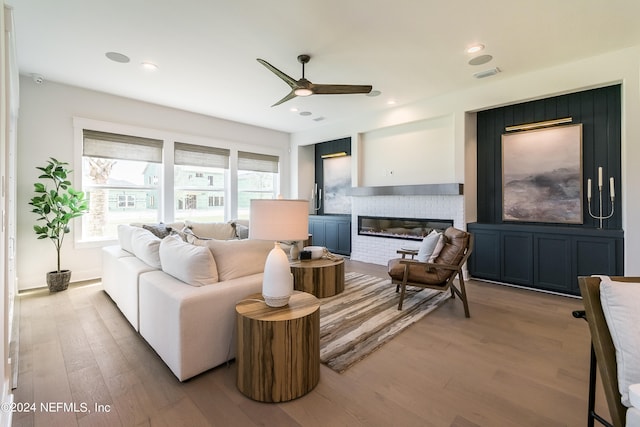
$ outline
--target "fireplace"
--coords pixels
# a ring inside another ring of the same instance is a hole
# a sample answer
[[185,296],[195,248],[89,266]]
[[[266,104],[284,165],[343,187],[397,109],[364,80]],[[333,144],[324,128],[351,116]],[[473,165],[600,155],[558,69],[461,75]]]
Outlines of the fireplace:
[[454,224],[454,220],[440,219],[398,218],[394,217],[358,216],[358,235],[420,241],[434,229],[441,231]]

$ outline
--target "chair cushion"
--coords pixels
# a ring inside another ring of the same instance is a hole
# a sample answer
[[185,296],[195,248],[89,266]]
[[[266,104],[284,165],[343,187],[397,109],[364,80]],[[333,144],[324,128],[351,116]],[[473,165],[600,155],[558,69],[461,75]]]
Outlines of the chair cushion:
[[607,278],[603,278],[600,289],[601,304],[616,352],[619,391],[621,395],[621,401],[625,406],[630,407],[629,392],[629,386],[640,382],[640,327],[640,312],[638,308],[640,301],[640,283],[624,282],[617,282]]
[[[446,281],[453,272],[448,270],[439,270],[432,268],[426,268],[425,265],[417,264],[410,264],[409,269],[408,282],[424,283],[431,286],[440,285],[444,285]],[[393,259],[388,262],[388,273],[393,280],[401,281],[403,280],[405,265],[400,262],[400,258],[396,259]]]
[[445,242],[443,247],[436,259],[432,262],[443,264],[457,265],[463,257],[468,244],[469,238],[469,233],[450,227],[444,232]]

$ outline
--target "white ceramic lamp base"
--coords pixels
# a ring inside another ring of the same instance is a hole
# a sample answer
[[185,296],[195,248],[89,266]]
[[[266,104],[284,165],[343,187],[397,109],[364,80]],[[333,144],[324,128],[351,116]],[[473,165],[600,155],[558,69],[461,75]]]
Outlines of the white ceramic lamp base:
[[293,276],[291,272],[288,256],[281,248],[279,242],[276,242],[273,249],[270,252],[267,258],[264,271],[262,295],[267,305],[271,307],[281,307],[287,305],[290,297],[293,293]]

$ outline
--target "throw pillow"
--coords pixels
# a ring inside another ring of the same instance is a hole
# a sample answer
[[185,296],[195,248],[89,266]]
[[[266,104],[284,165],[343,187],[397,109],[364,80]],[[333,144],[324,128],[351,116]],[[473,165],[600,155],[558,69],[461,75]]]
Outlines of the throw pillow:
[[164,272],[192,286],[200,286],[209,285],[218,282],[218,274],[215,261],[210,251],[205,247],[193,245],[182,241],[179,236],[169,236],[160,242],[159,252],[162,268]]
[[139,227],[134,227],[132,234],[131,244],[133,248],[133,253],[141,260],[150,266],[159,269],[161,268],[160,258],[158,253],[161,240],[149,231]]
[[269,253],[274,246],[274,242],[246,239],[248,240],[210,240],[201,243],[209,248],[215,260],[217,267],[220,281],[230,280],[235,278],[263,272],[266,259]]
[[640,327],[640,312],[638,308],[640,301],[640,283],[617,282],[605,277],[600,286],[601,304],[616,352],[616,358],[618,370],[618,383],[621,396],[621,401],[625,406],[630,407],[629,392],[629,386],[640,382]]
[[185,221],[185,226],[193,231],[193,233],[200,238],[211,238],[221,240],[225,240],[234,239],[236,235],[235,225],[234,223],[218,222],[201,222]]
[[171,230],[171,228],[166,226],[162,223],[158,223],[160,224],[143,224],[142,227],[143,228],[149,231],[159,238],[162,239],[166,237],[170,234]]
[[429,258],[432,254],[439,240],[441,233],[439,233],[435,230],[432,230],[431,233],[424,237],[419,248],[418,253],[416,259],[421,262],[427,262]]
[[444,234],[445,233],[439,233],[439,237],[436,245],[427,262],[432,263],[434,262],[437,257],[438,257],[444,246],[446,241]]

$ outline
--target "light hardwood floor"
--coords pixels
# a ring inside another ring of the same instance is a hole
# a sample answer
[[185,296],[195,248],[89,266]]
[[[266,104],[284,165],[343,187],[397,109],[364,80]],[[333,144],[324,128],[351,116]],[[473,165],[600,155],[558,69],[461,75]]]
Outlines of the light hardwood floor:
[[[244,397],[235,386],[236,367],[232,361],[181,384],[146,343],[130,326],[98,283],[71,286],[67,291],[50,295],[47,290],[20,294],[20,324],[19,373],[15,401],[37,405],[34,411],[13,414],[13,426],[314,426],[586,426],[589,350],[589,334],[586,322],[572,318],[571,311],[583,308],[580,300],[474,281],[468,284],[471,318],[466,320],[460,300],[451,300],[341,375],[321,365],[320,382],[312,392],[294,401],[278,404],[258,403]],[[384,267],[348,261],[346,270],[387,277]],[[77,411],[49,404],[57,413],[41,411],[41,402],[76,404]],[[597,408],[601,413],[607,410],[600,390]],[[102,405],[103,412],[96,411],[95,404]]]

